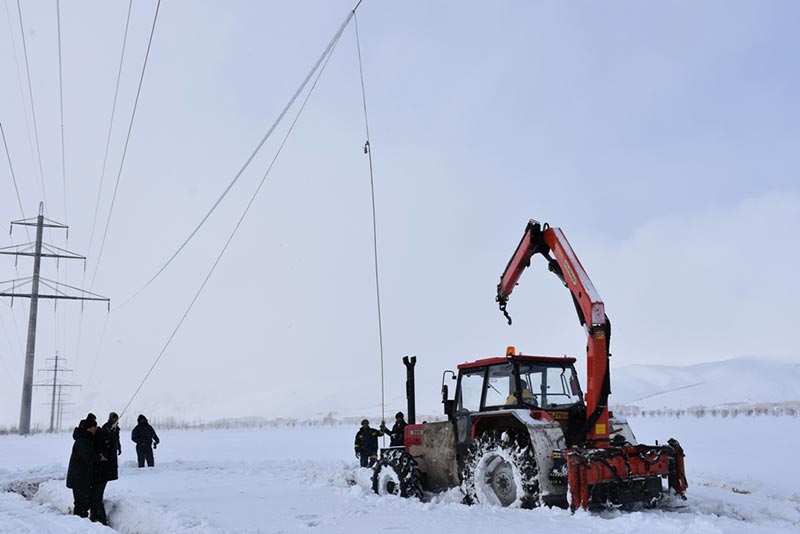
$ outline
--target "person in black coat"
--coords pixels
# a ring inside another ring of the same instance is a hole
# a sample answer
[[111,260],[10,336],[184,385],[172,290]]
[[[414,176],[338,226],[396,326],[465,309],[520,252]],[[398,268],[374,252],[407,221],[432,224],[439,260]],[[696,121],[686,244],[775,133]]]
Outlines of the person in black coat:
[[97,431],[96,421],[88,420],[82,420],[77,428],[73,432],[74,443],[70,457],[66,482],[66,486],[73,490],[74,503],[73,514],[82,517],[87,517],[91,506],[92,488],[94,477],[94,471],[98,463],[106,459],[95,451],[95,442],[94,438]]
[[354,446],[356,457],[360,459],[360,463],[361,467],[367,467],[377,459],[378,446],[378,442],[377,438],[384,435],[383,431],[374,429],[369,426],[369,421],[365,418],[361,423],[361,427],[355,437],[355,441]]
[[106,481],[118,480],[118,457],[121,453],[120,430],[118,425],[119,417],[115,412],[111,412],[107,422],[103,424],[102,428],[104,443],[103,442],[104,453],[108,459]]
[[119,439],[118,417],[116,413],[110,412],[108,421],[96,433],[94,437],[94,447],[95,453],[107,459],[97,463],[93,471],[91,494],[90,519],[107,525],[107,517],[103,501],[107,482],[118,479],[118,456],[121,452],[121,446]]
[[407,425],[404,419],[404,415],[402,412],[398,412],[395,417],[395,422],[391,430],[388,429],[382,421],[380,429],[385,433],[390,435],[390,446],[404,446],[404,432]]
[[131,438],[136,444],[136,449],[139,468],[143,468],[146,460],[148,467],[154,467],[154,461],[153,450],[160,442],[159,438],[156,433],[143,414],[139,414],[137,421],[137,425],[132,431]]

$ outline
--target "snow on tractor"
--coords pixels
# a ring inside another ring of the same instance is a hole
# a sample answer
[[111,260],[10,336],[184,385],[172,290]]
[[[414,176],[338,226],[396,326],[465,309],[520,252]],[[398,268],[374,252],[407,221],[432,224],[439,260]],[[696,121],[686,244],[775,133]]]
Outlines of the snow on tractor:
[[[409,423],[405,430],[403,447],[383,448],[372,475],[373,489],[380,494],[395,494],[405,497],[422,497],[424,491],[437,492],[460,486],[467,502],[507,507],[533,508],[541,505],[580,508],[634,504],[648,506],[655,505],[665,491],[661,479],[666,479],[666,488],[683,498],[687,487],[683,449],[673,438],[664,445],[639,445],[626,421],[609,412],[610,377],[609,372],[610,323],[600,297],[561,230],[531,220],[497,287],[497,302],[511,325],[506,308],[508,297],[536,253],[545,257],[549,268],[570,291],[580,320],[587,334],[587,390],[584,396],[574,366],[575,358],[522,355],[509,346],[504,357],[494,357],[458,365],[458,374],[448,370],[443,373],[442,396],[447,421],[415,423],[414,402],[414,366],[417,358],[406,358]],[[454,398],[449,398],[447,381],[457,379]]]

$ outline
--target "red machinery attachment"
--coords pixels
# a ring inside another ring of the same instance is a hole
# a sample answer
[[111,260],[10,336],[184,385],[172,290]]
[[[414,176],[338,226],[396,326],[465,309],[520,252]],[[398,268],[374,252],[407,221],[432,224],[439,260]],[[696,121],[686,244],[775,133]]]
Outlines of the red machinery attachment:
[[610,440],[608,400],[610,392],[610,372],[609,367],[611,326],[600,297],[561,229],[531,220],[528,224],[524,235],[508,264],[497,287],[497,303],[511,325],[511,319],[506,309],[509,297],[525,269],[530,266],[533,255],[540,254],[546,259],[549,268],[570,291],[580,322],[587,334],[587,368],[586,419],[576,446],[560,451],[567,464],[569,491],[573,511],[579,506],[585,508],[596,502],[624,502],[648,500],[654,493],[661,494],[661,477],[668,478],[669,487],[682,497],[687,487],[684,469],[684,451],[676,440],[670,439],[667,446],[630,445],[621,435]]

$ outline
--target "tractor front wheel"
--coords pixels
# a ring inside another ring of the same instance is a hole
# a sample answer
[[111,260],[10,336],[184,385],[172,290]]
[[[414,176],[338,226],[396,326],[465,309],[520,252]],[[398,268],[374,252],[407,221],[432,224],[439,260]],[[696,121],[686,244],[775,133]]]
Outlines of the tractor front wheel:
[[527,436],[520,431],[491,431],[476,437],[467,454],[462,475],[463,487],[467,502],[506,507],[534,508],[539,505],[539,495],[538,470],[532,446]]
[[394,494],[406,498],[422,498],[421,473],[416,461],[407,453],[400,449],[390,449],[383,452],[373,468],[372,483],[374,492],[380,495]]

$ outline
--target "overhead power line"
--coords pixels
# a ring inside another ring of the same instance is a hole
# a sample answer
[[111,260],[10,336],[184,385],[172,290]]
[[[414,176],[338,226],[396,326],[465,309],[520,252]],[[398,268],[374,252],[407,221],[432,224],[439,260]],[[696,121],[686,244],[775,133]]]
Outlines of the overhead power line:
[[61,146],[62,179],[64,199],[64,218],[65,224],[68,220],[67,215],[67,188],[66,181],[65,158],[64,118],[63,95],[63,80],[62,57],[61,27],[60,6],[60,0],[56,0],[57,16],[58,52],[59,76],[59,93],[60,115]]
[[120,417],[125,413],[159,362],[194,306],[224,255],[260,192],[307,104],[323,73],[344,30],[355,12],[355,7],[345,21],[327,48],[327,55],[322,58],[321,65],[315,79],[308,91],[274,156],[228,238],[195,295],[146,374],[122,411]]
[[[25,218],[24,210],[20,194],[19,189],[14,170],[3,127],[0,121],[0,134],[2,137],[3,143],[6,153],[10,171],[16,194],[17,199],[21,214],[23,219]],[[26,226],[26,232],[30,240],[30,234],[28,229]]]
[[122,308],[135,298],[157,279],[182,251],[194,237],[234,186],[280,123],[318,70],[330,54],[355,13],[355,9],[362,3],[360,1],[345,19],[305,78],[282,110],[269,129],[222,193],[185,240],[151,278],[120,305],[116,309]]
[[43,198],[46,207],[47,205],[47,198],[42,166],[41,155],[36,116],[35,104],[33,96],[32,87],[29,64],[23,19],[19,0],[17,0],[18,13],[23,46],[30,102],[33,120],[34,132],[39,171]]
[[[26,99],[26,92],[23,86],[23,79],[22,68],[19,61],[19,56],[14,35],[14,30],[15,24],[12,19],[8,0],[5,0],[5,6],[6,18],[8,26],[8,35],[11,42],[13,56],[16,68],[15,72],[17,80],[17,84],[21,101],[24,103]],[[36,162],[35,149],[31,134],[30,118],[28,114],[24,113],[25,122],[28,145],[32,163],[35,168]]]
[[105,148],[95,209],[92,224],[88,249],[87,254],[91,253],[101,198],[111,138],[117,105],[121,75],[125,54],[133,0],[130,0],[127,14],[120,58],[117,75],[114,95]]
[[132,130],[135,119],[137,108],[151,48],[154,33],[158,17],[161,1],[162,0],[158,0],[154,16],[142,69],[129,125],[124,146],[110,206],[108,215],[104,230],[97,261],[90,288],[93,288],[94,284],[101,261],[104,248],[111,220],[126,156]]
[[[110,145],[116,113],[121,76],[127,44],[128,33],[130,22],[133,0],[130,0],[127,13],[120,57],[110,118],[100,177],[94,213],[91,227],[89,244],[87,250],[87,255],[91,254],[102,195]],[[83,314],[81,314],[77,330],[76,351],[76,368],[79,361],[80,363],[83,319]],[[85,284],[86,271],[84,268],[82,280],[82,284]]]

